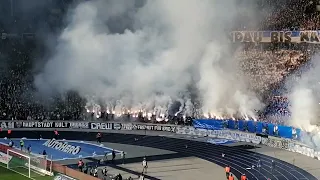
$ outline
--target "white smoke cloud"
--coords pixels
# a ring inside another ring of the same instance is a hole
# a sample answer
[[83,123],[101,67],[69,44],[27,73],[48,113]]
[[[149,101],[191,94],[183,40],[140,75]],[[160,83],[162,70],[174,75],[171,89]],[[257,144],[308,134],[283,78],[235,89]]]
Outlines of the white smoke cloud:
[[300,128],[305,130],[309,132],[313,130],[314,126],[312,124],[316,121],[317,115],[317,102],[314,96],[313,91],[313,90],[308,87],[297,87],[293,92],[291,95],[292,101],[292,106],[291,104],[290,111],[292,112],[292,116],[290,122],[292,126]]
[[[243,78],[239,73],[236,59],[223,57],[222,54],[227,48],[220,45],[219,46],[219,42],[211,42],[208,47],[203,58],[200,63],[200,75],[199,88],[202,92],[203,102],[203,107],[205,111],[211,114],[215,114],[221,117],[225,116],[232,117],[236,114],[247,119],[255,117],[255,109],[258,110],[262,108],[262,104],[254,93],[250,91],[245,83],[246,82]],[[222,61],[228,61],[226,62],[220,62]]]
[[[244,79],[238,74],[237,61],[230,55],[226,29],[230,28],[239,10],[249,12],[250,7],[242,8],[241,4],[236,4],[237,1],[187,0],[148,0],[142,7],[136,8],[133,1],[120,0],[112,1],[97,0],[80,3],[70,14],[69,23],[60,36],[55,51],[55,55],[49,59],[42,72],[35,76],[35,84],[39,92],[48,94],[57,92],[62,93],[71,90],[76,90],[82,96],[87,98],[89,102],[96,102],[102,99],[107,105],[109,111],[135,111],[142,110],[155,113],[159,116],[167,114],[174,102],[180,102],[180,107],[176,113],[182,113],[186,115],[192,115],[194,108],[191,93],[185,89],[195,81],[200,93],[202,108],[203,112],[221,116],[225,115],[232,116],[236,114],[240,114],[245,117],[255,117],[254,109],[259,109],[261,104],[253,92],[249,92]],[[105,22],[114,17],[120,17],[125,15],[132,21],[133,29],[128,29],[121,33],[111,33],[110,29]]]
[[288,87],[292,88],[289,94],[289,102],[291,102],[289,109],[291,113],[291,116],[289,120],[290,125],[301,129],[310,133],[303,133],[302,138],[302,142],[316,148],[320,147],[320,137],[318,133],[320,129],[315,125],[319,124],[320,92],[320,87],[319,74],[320,70],[319,55],[315,55],[310,62],[309,68],[302,68],[301,76],[295,76],[288,81]]
[[291,117],[290,123],[295,126],[303,129],[309,132],[313,130],[315,124],[317,123],[319,115],[320,90],[319,71],[320,73],[319,55],[314,55],[308,65],[309,68],[302,68],[300,76],[295,76],[287,81],[287,87],[291,89],[289,93],[289,101],[292,103],[289,107],[292,114]]

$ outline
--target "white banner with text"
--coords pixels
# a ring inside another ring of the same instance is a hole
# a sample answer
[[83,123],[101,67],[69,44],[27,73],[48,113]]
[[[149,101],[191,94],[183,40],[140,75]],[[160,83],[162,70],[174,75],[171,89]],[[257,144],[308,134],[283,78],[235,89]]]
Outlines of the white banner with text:
[[262,140],[263,139],[259,136],[254,135],[256,134],[242,132],[238,131],[224,130],[210,130],[200,129],[196,129],[192,127],[178,127],[177,130],[177,134],[183,134],[195,136],[201,136],[205,137],[206,136],[214,138],[218,138],[231,140],[235,141],[248,142],[256,144],[260,144]]

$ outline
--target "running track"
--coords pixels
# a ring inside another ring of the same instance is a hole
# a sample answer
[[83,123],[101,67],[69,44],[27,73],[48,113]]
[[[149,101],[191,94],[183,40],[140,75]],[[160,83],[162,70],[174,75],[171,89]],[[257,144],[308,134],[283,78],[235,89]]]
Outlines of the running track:
[[[232,173],[239,179],[241,174],[245,173],[249,180],[266,180],[267,178],[271,178],[271,180],[318,180],[316,178],[306,171],[291,164],[272,157],[249,151],[236,147],[232,147],[210,144],[203,142],[159,136],[148,136],[128,134],[108,133],[104,133],[103,141],[108,142],[126,144],[142,146],[163,149],[197,157],[214,163],[224,167],[230,164]],[[61,136],[66,139],[89,141],[95,140],[96,133],[80,132],[60,132]],[[34,132],[24,131],[16,132],[13,134],[13,138],[20,138],[23,133],[23,137],[32,138],[36,138],[39,136]],[[257,164],[259,158],[263,166],[259,169],[245,169]],[[52,138],[52,132],[40,132],[43,138]],[[275,161],[276,167],[272,173],[271,166],[271,160]],[[221,157],[222,153],[225,153],[225,158]]]

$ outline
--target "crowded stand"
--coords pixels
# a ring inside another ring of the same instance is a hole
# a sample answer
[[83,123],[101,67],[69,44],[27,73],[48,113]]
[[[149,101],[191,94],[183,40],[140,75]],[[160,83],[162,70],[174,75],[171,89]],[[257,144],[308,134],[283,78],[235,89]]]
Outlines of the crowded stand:
[[[11,15],[7,8],[3,11],[9,18],[1,18],[0,29],[2,35],[0,49],[1,77],[0,87],[1,91],[0,98],[0,118],[11,120],[45,120],[49,119],[54,120],[96,119],[94,112],[87,112],[85,105],[85,99],[81,98],[76,92],[70,92],[64,95],[64,97],[58,96],[48,99],[42,99],[37,97],[33,83],[33,73],[39,70],[32,65],[43,57],[44,45],[35,40],[36,32],[35,28],[40,24],[52,33],[61,27],[63,16],[66,11],[67,4],[72,1],[49,1],[53,4],[47,12],[42,18],[48,20],[42,21],[33,17],[31,22],[23,23],[25,19],[17,18],[20,14]],[[314,44],[270,43],[250,43],[246,42],[240,44],[240,49],[238,43],[234,56],[239,62],[242,69],[241,73],[245,74],[249,79],[250,87],[262,96],[266,105],[265,109],[260,115],[260,120],[265,121],[276,122],[282,124],[283,116],[290,116],[288,99],[285,94],[282,85],[286,78],[291,74],[299,71],[299,67],[304,65],[318,49],[318,45]],[[270,0],[266,1],[257,1],[257,7],[262,12],[267,14],[263,20],[256,25],[248,24],[242,24],[234,30],[317,30],[319,26],[319,15],[316,9],[318,4],[309,0],[295,0],[273,1]],[[105,112],[101,112],[100,119],[114,119],[114,114]],[[169,117],[175,122],[183,122],[182,118],[174,116]],[[45,101],[50,102],[50,106],[43,105]],[[8,1],[1,1],[2,4],[11,3]],[[26,26],[23,28],[16,27]]]
[[[0,5],[0,11],[3,15],[0,19],[0,120],[35,120],[39,121],[52,120],[63,120],[68,121],[73,120],[94,121],[98,120],[107,121],[113,121],[117,120],[128,121],[136,120],[147,123],[169,123],[179,125],[192,125],[192,120],[198,116],[185,116],[179,113],[167,115],[160,120],[153,114],[149,116],[143,112],[117,114],[108,110],[102,105],[99,110],[86,107],[86,99],[82,97],[75,91],[70,91],[62,95],[58,94],[49,98],[45,98],[38,96],[34,83],[34,74],[40,71],[42,61],[47,55],[46,50],[47,42],[41,42],[37,37],[45,36],[37,33],[37,28],[41,27],[51,33],[59,31],[62,27],[64,16],[69,6],[74,0],[61,0],[49,1],[51,5],[42,10],[45,15],[39,17],[36,12],[28,22],[18,14],[13,13],[8,7],[12,6],[9,0],[1,0]],[[309,43],[279,42],[245,42],[235,43],[231,42],[234,48],[233,55],[239,65],[239,73],[247,78],[250,90],[258,94],[265,106],[263,110],[257,112],[259,121],[279,125],[286,125],[286,122],[291,115],[287,88],[285,83],[288,79],[297,77],[306,69],[310,68],[309,62],[313,55],[319,51],[320,45]],[[318,30],[320,26],[320,15],[317,10],[318,4],[310,0],[257,0],[256,7],[264,17],[262,21],[248,23],[240,20],[233,31],[289,31]],[[84,172],[97,177],[97,169],[91,167]],[[24,0],[12,0],[11,2],[19,3]],[[120,174],[113,179],[123,179]],[[246,15],[238,17],[246,20]]]

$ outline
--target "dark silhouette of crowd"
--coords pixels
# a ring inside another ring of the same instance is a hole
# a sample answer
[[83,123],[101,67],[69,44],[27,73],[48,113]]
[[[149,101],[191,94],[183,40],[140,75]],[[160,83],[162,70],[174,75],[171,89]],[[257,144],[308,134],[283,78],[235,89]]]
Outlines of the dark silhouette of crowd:
[[[24,120],[27,119],[40,120],[53,119],[51,120],[62,119],[66,120],[77,119],[83,119],[88,115],[84,107],[86,102],[75,92],[69,92],[62,97],[58,95],[49,99],[42,99],[35,94],[37,94],[33,84],[33,75],[39,70],[36,64],[41,63],[47,54],[45,42],[39,42],[38,37],[44,36],[44,32],[48,32],[52,33],[57,32],[63,27],[63,22],[64,16],[68,8],[75,0],[44,0],[37,7],[29,7],[25,0],[2,0],[0,3],[0,62],[0,119]],[[270,43],[242,43],[235,53],[235,56],[239,61],[245,75],[249,77],[251,88],[261,94],[267,104],[266,109],[260,115],[262,120],[281,123],[278,119],[291,114],[288,109],[289,103],[287,97],[283,97],[280,91],[282,84],[291,73],[298,71],[300,66],[304,65],[319,48],[317,44]],[[320,23],[317,2],[308,0],[257,0],[256,7],[261,14],[266,13],[261,21],[254,23],[241,21],[234,30],[318,30]],[[28,11],[33,12],[26,17],[22,15],[24,11]],[[37,10],[29,11],[33,8]],[[36,0],[27,0],[31,2]]]
[[39,40],[49,34],[54,34],[62,28],[63,20],[65,14],[68,8],[75,0],[45,0],[41,1],[33,0],[28,1],[20,0],[4,0],[0,2],[0,56],[0,118],[13,120],[18,119],[33,119],[37,120],[54,119],[80,119],[83,114],[84,101],[74,92],[67,93],[63,98],[59,96],[53,97],[49,99],[42,99],[36,96],[35,89],[33,83],[33,75],[40,69],[35,65],[44,62],[40,60],[45,59],[46,43]]

